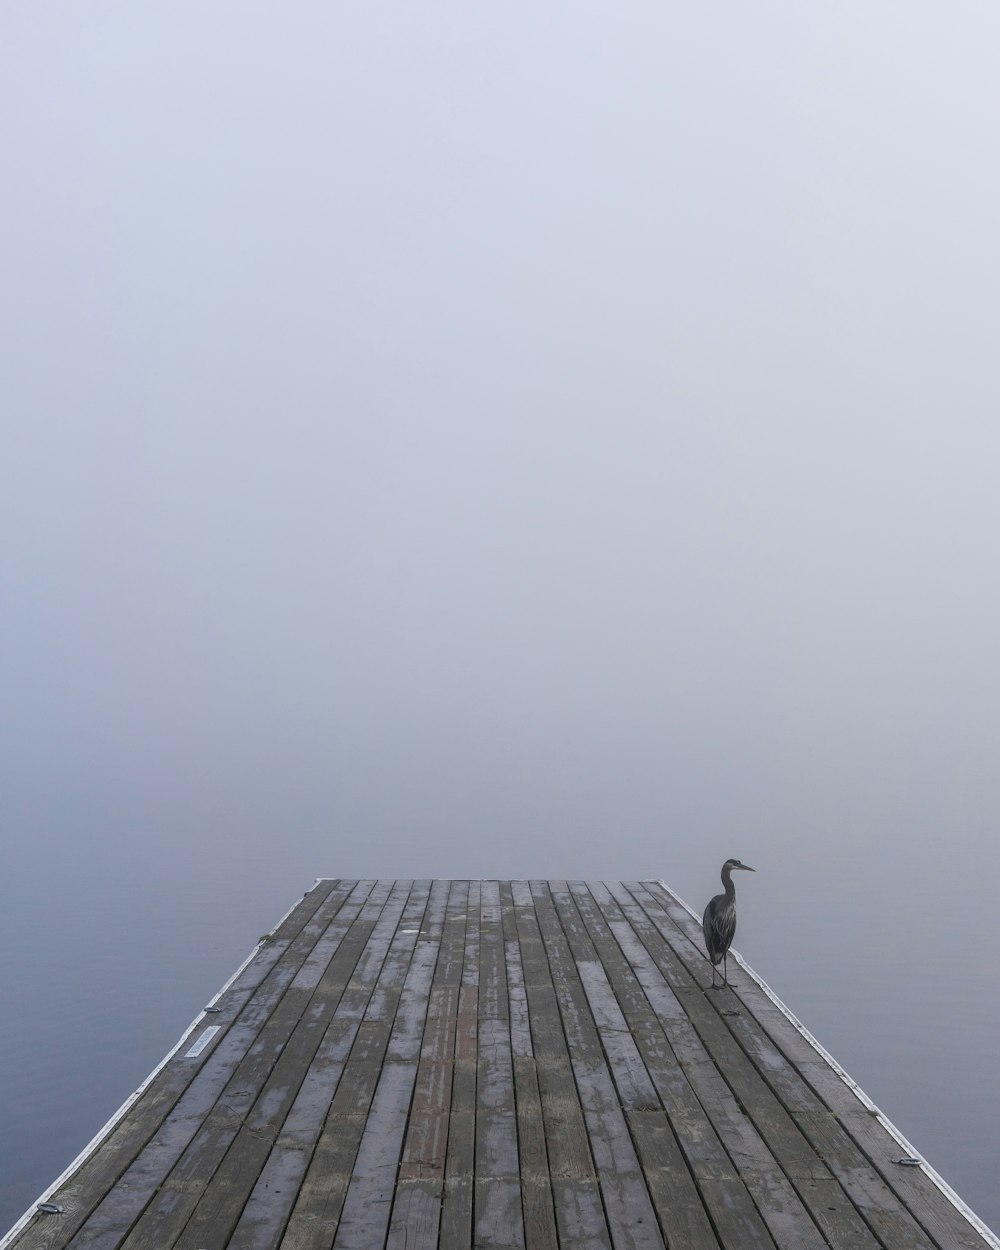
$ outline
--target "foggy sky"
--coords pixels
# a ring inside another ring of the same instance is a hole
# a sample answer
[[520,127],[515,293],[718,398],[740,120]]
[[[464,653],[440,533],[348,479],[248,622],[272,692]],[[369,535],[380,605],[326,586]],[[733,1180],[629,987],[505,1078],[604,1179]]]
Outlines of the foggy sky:
[[988,835],[998,812],[997,362],[997,13],[988,6],[913,3],[737,6],[200,3],[12,4],[0,10],[3,198],[3,772],[13,835],[36,836],[53,814],[120,806],[174,838],[190,838],[194,812],[218,840],[281,838],[302,872],[386,875],[666,875],[680,887],[767,839],[775,861],[818,847],[939,845],[956,823]]

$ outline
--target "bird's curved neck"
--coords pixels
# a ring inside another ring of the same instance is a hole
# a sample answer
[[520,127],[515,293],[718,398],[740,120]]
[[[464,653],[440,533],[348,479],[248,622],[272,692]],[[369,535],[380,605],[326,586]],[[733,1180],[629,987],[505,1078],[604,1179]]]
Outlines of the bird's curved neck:
[[722,869],[721,878],[724,886],[726,898],[730,900],[735,899],[735,886],[732,880],[732,869],[727,865]]

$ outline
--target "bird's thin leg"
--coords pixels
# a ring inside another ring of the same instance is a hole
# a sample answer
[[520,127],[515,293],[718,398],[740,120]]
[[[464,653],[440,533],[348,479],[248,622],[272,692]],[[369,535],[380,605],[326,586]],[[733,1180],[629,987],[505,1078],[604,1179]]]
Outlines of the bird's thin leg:
[[724,955],[723,964],[724,962],[724,986],[728,988],[728,951]]

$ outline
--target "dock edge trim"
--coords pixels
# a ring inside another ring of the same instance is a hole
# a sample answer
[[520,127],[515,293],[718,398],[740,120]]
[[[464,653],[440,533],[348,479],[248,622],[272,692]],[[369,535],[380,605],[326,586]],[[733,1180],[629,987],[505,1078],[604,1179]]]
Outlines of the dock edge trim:
[[[822,1045],[761,977],[734,949],[730,953],[744,970],[788,1020],[791,1024],[908,1154],[921,1159],[921,1168],[942,1193],[994,1250],[1000,1250],[1000,1239],[969,1206],[888,1118],[850,1075]],[[658,879],[657,884],[691,915],[700,925],[701,919],[694,909],[663,881]]]

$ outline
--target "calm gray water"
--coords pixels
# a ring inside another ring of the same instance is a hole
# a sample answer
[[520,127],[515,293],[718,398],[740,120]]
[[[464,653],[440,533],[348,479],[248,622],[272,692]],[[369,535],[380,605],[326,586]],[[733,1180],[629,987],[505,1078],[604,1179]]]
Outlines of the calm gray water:
[[[370,847],[315,831],[307,821],[268,835],[247,811],[189,813],[187,829],[157,827],[133,811],[106,807],[82,820],[22,815],[11,844],[0,951],[0,987],[3,992],[0,1223],[7,1228],[73,1157],[167,1051],[202,1005],[232,972],[255,941],[319,875],[659,875],[698,908],[716,887],[717,864],[681,832],[662,838],[662,857],[640,863],[641,851],[619,835],[614,854],[586,846],[541,849],[518,870],[499,853],[469,850],[451,873],[438,861],[419,871],[420,847],[401,844],[380,860]],[[1000,1146],[996,1041],[1000,1019],[997,966],[992,956],[992,885],[999,855],[991,839],[972,837],[916,848],[900,837],[741,843],[730,848],[759,871],[739,880],[740,951],[985,1222],[1000,1228],[1000,1200],[994,1183]]]

